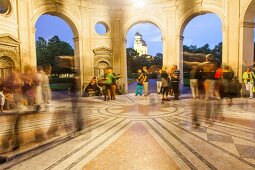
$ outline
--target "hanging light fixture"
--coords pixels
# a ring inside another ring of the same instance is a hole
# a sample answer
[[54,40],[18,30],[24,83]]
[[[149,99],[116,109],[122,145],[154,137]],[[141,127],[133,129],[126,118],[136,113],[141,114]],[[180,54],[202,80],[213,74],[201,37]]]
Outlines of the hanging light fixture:
[[144,0],[132,0],[133,6],[137,8],[143,8],[145,5],[146,4]]

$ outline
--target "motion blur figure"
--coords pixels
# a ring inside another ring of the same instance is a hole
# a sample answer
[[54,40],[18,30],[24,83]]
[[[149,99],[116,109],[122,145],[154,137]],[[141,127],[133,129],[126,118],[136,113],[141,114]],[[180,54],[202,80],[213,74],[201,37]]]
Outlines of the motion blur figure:
[[192,127],[196,129],[200,127],[201,123],[200,124],[199,118],[198,111],[202,109],[201,108],[197,106],[201,106],[201,101],[196,99],[197,100],[192,100],[191,106],[192,108]]
[[75,129],[75,132],[77,132],[83,129],[84,125],[83,120],[81,113],[81,108],[79,106],[79,101],[81,89],[80,82],[80,77],[77,71],[75,72],[75,76],[72,81],[71,90],[70,88],[71,95],[72,113],[71,113],[73,117]]

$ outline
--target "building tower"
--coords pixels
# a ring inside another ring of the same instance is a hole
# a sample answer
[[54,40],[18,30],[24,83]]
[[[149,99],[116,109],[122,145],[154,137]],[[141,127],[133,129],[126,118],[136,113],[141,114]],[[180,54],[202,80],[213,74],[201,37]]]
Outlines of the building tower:
[[144,41],[141,34],[137,32],[135,35],[134,48],[139,54],[139,56],[148,54],[148,50],[146,42]]

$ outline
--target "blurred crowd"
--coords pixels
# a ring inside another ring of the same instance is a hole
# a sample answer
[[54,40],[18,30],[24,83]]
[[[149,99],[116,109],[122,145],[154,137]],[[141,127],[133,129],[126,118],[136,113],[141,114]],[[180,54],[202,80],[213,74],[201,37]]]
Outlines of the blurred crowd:
[[39,111],[42,103],[48,104],[51,99],[51,90],[49,84],[49,75],[51,71],[50,65],[45,65],[44,67],[40,66],[35,67],[28,65],[26,65],[22,74],[21,71],[13,69],[10,73],[5,79],[6,80],[1,80],[0,84],[0,88],[1,112],[5,109],[7,110],[12,109],[17,109],[18,111],[25,110],[29,106],[34,106],[35,111]]

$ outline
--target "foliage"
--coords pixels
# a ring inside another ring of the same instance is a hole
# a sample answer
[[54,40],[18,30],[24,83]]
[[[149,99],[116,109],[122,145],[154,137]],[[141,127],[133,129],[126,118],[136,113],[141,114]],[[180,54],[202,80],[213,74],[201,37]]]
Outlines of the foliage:
[[127,68],[130,76],[133,74],[131,73],[136,73],[139,68],[140,70],[143,66],[147,66],[149,68],[156,65],[158,67],[162,67],[162,63],[163,55],[161,53],[157,53],[155,57],[153,56],[147,55],[143,55],[139,56],[139,53],[132,48],[128,48],[126,49],[127,59]]
[[184,45],[183,47],[183,51],[186,52],[195,53],[208,54],[212,54],[221,64],[222,60],[222,42],[220,43],[213,48],[215,49],[210,49],[209,44],[205,44],[204,46],[198,48],[198,47],[193,45],[189,46]]
[[59,73],[57,74],[64,73],[69,73],[71,70],[71,68],[60,68],[56,65],[55,58],[57,56],[72,56],[74,55],[74,51],[70,45],[68,43],[61,40],[60,40],[58,36],[54,36],[47,41],[43,38],[41,37],[40,36],[36,42],[36,46],[37,64],[39,65],[43,65],[50,64],[52,67],[52,73]]

